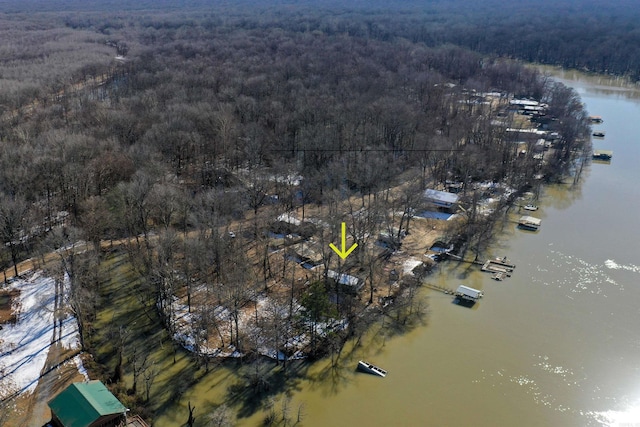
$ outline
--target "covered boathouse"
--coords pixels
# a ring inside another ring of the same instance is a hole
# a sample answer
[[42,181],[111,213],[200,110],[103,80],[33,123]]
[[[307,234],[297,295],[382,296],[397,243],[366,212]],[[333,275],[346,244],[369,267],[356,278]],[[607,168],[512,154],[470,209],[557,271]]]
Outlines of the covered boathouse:
[[48,403],[52,414],[51,425],[55,427],[116,427],[128,425],[126,414],[128,410],[105,386],[101,381],[94,381],[74,383],[70,385]]
[[477,301],[479,299],[484,295],[483,291],[468,287],[464,285],[460,285],[455,292],[455,296],[461,299],[473,302]]

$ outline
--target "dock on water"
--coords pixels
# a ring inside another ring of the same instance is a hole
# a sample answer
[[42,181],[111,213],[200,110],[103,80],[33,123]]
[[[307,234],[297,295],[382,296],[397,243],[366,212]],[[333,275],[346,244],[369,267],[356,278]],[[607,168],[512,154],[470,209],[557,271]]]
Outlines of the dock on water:
[[424,283],[423,286],[427,287],[427,288],[441,292],[448,295],[453,295],[454,291],[451,289],[429,283]]
[[503,281],[506,277],[510,277],[510,274],[502,272],[495,272],[497,273],[493,273],[492,278],[493,279],[497,281]]
[[460,285],[457,289],[454,295],[459,299],[467,300],[468,301],[475,302],[484,296],[484,292],[480,290],[468,287],[464,285]]
[[508,277],[513,272],[516,267],[515,265],[510,263],[508,259],[504,258],[490,259],[486,261],[480,270],[493,273],[501,273]]

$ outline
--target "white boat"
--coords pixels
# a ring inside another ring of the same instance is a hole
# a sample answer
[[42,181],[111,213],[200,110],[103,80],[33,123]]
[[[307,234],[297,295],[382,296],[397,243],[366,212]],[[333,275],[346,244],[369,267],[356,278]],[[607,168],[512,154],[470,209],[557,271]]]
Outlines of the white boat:
[[538,210],[538,206],[530,204],[523,206],[523,209],[530,211],[536,211]]
[[385,377],[387,373],[387,371],[367,362],[360,360],[358,363],[358,369],[365,372],[383,377]]

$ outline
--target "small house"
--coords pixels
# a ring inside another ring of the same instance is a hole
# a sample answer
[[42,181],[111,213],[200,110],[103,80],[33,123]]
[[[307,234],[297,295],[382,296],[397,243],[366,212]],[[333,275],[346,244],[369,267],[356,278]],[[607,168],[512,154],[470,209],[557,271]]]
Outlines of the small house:
[[440,191],[432,189],[427,189],[424,193],[424,197],[426,202],[440,209],[446,210],[452,212],[456,209],[460,197],[456,194],[444,191]]
[[52,413],[51,424],[55,427],[113,427],[125,425],[127,408],[99,381],[72,383],[48,403]]
[[296,235],[308,238],[312,236],[316,231],[316,227],[313,223],[306,221],[304,222],[298,219],[291,213],[285,213],[278,216],[275,222],[271,223],[270,230],[271,232],[279,235]]
[[532,107],[538,106],[541,104],[537,101],[526,99],[513,99],[509,101],[509,105],[514,106],[520,108],[527,106]]
[[287,250],[288,255],[299,263],[305,268],[310,269],[322,263],[323,259],[323,255],[320,248],[315,244],[307,241],[307,242],[296,243],[288,247]]
[[342,286],[343,290],[349,293],[354,293],[361,289],[364,283],[364,281],[360,278],[343,273],[341,274],[333,270],[327,270],[327,277]]

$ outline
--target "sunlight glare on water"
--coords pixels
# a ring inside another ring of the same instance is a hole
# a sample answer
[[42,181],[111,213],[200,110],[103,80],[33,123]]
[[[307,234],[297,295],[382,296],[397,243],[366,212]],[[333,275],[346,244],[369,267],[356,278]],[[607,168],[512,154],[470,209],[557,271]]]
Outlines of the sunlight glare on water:
[[640,273],[640,266],[631,264],[632,265],[621,265],[615,262],[615,260],[609,259],[607,259],[604,264],[608,269],[617,270],[624,270],[633,272],[638,273]]
[[628,406],[626,410],[619,411],[613,410],[606,411],[593,414],[593,418],[604,426],[611,427],[640,427],[640,399],[633,404]]

